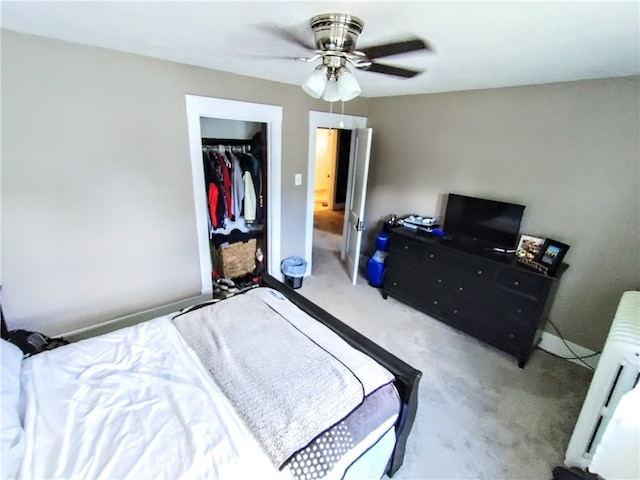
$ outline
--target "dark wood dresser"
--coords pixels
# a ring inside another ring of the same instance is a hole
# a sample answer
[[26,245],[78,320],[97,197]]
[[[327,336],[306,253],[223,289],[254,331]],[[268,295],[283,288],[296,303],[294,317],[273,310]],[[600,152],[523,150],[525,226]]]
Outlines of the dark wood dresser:
[[385,300],[389,295],[438,319],[486,342],[516,357],[519,366],[523,368],[531,353],[538,343],[548,315],[559,279],[540,274],[518,264],[512,254],[498,253],[475,244],[453,242],[425,233],[413,232],[401,226],[391,229],[382,294]]

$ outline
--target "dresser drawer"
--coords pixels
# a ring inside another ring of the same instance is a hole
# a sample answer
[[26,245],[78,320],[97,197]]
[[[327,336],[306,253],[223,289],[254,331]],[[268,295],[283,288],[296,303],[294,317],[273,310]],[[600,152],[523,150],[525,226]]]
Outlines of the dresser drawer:
[[552,279],[543,276],[535,273],[526,271],[518,268],[512,268],[500,267],[497,272],[495,280],[496,285],[502,288],[521,295],[526,296],[535,300],[540,299],[545,297]]
[[410,268],[410,266],[402,264],[398,265],[391,263],[387,268],[384,279],[384,289],[390,292],[399,292],[402,296],[415,298],[417,301],[423,297],[425,290],[428,290],[421,279],[415,268]]
[[421,242],[413,240],[398,236],[393,236],[389,244],[389,251],[390,255],[396,254],[407,255],[415,257],[421,257],[424,251],[424,244]]
[[488,261],[478,260],[472,258],[455,255],[450,260],[449,268],[453,269],[457,272],[471,278],[476,278],[483,282],[490,281],[493,277],[497,266]]
[[447,322],[461,329],[470,334],[475,335],[476,329],[476,324],[478,320],[478,310],[475,305],[466,302],[460,298],[452,297],[445,307],[443,313],[446,318]]
[[423,257],[425,261],[433,263],[441,263],[445,262],[449,263],[451,260],[451,254],[447,252],[443,249],[437,246],[426,244],[423,253]]
[[457,272],[448,269],[438,268],[437,264],[432,264],[425,260],[422,260],[420,264],[415,266],[415,269],[419,271],[421,280],[424,285],[433,288],[441,288],[451,292],[465,285],[465,278],[460,276]]
[[510,318],[515,321],[519,321],[526,325],[534,325],[538,322],[542,307],[542,302],[519,293],[515,293],[508,289],[500,288],[495,287],[492,283],[482,283],[468,277],[460,280],[459,285],[453,286],[452,293],[456,296],[472,302],[481,307],[491,310],[494,316],[501,317]]
[[514,354],[520,356],[527,353],[531,346],[533,338],[535,332],[518,323],[505,321],[497,321],[494,325],[494,329],[490,337],[484,340],[492,344],[497,347]]
[[534,300],[522,295],[515,295],[505,291],[499,298],[494,307],[500,312],[527,325],[536,325],[539,320],[541,313],[541,302]]
[[409,275],[403,275],[392,267],[387,270],[385,278],[383,290],[394,296],[402,298],[408,299],[412,305],[431,314],[438,315],[442,313],[446,300],[447,295],[439,288],[430,287],[425,284],[424,280],[415,276],[415,274]]
[[532,335],[530,328],[518,322],[510,321],[492,311],[477,304],[458,297],[451,297],[446,306],[446,316],[451,324],[484,341],[511,353],[518,354],[527,349]]
[[448,296],[444,291],[437,289],[427,289],[419,299],[416,299],[416,303],[418,308],[431,315],[438,317],[442,317],[442,316],[446,310]]

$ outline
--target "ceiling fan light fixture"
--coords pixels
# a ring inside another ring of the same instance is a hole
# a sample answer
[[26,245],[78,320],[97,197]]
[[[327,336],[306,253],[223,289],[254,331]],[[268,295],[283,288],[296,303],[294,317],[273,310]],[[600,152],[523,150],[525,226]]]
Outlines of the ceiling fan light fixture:
[[323,65],[319,65],[303,83],[302,88],[307,94],[314,98],[318,99],[322,97],[328,83],[327,71],[328,71],[327,67]]
[[329,102],[335,102],[341,100],[338,82],[334,80],[329,80],[331,81],[327,81],[326,86],[322,95],[322,99]]
[[343,67],[340,72],[337,82],[336,81],[340,97],[343,102],[351,100],[357,97],[361,92],[361,88],[352,73],[348,69]]
[[302,83],[302,89],[310,96],[317,99],[321,98],[326,101],[331,102],[341,101],[345,102],[356,98],[361,92],[361,88],[353,75],[348,68],[344,67],[334,68],[329,68],[324,64],[317,67],[307,79]]

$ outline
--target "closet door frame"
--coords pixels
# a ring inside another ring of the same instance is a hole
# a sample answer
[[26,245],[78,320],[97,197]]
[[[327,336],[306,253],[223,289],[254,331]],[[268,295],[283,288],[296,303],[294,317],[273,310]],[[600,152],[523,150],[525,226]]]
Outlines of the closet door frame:
[[281,260],[280,242],[281,228],[281,141],[283,108],[276,106],[185,94],[193,186],[201,281],[201,294],[212,294],[211,268],[212,270],[207,217],[208,213],[206,196],[204,188],[204,172],[202,158],[200,117],[221,119],[265,123],[267,127],[267,209],[267,273],[281,280],[280,264]]

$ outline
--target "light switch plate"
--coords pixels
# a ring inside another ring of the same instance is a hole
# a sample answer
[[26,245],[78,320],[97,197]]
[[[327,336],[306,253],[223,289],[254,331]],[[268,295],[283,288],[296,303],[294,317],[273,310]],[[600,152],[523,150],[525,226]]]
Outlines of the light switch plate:
[[302,174],[295,174],[294,181],[295,181],[295,185],[298,186],[302,185]]

